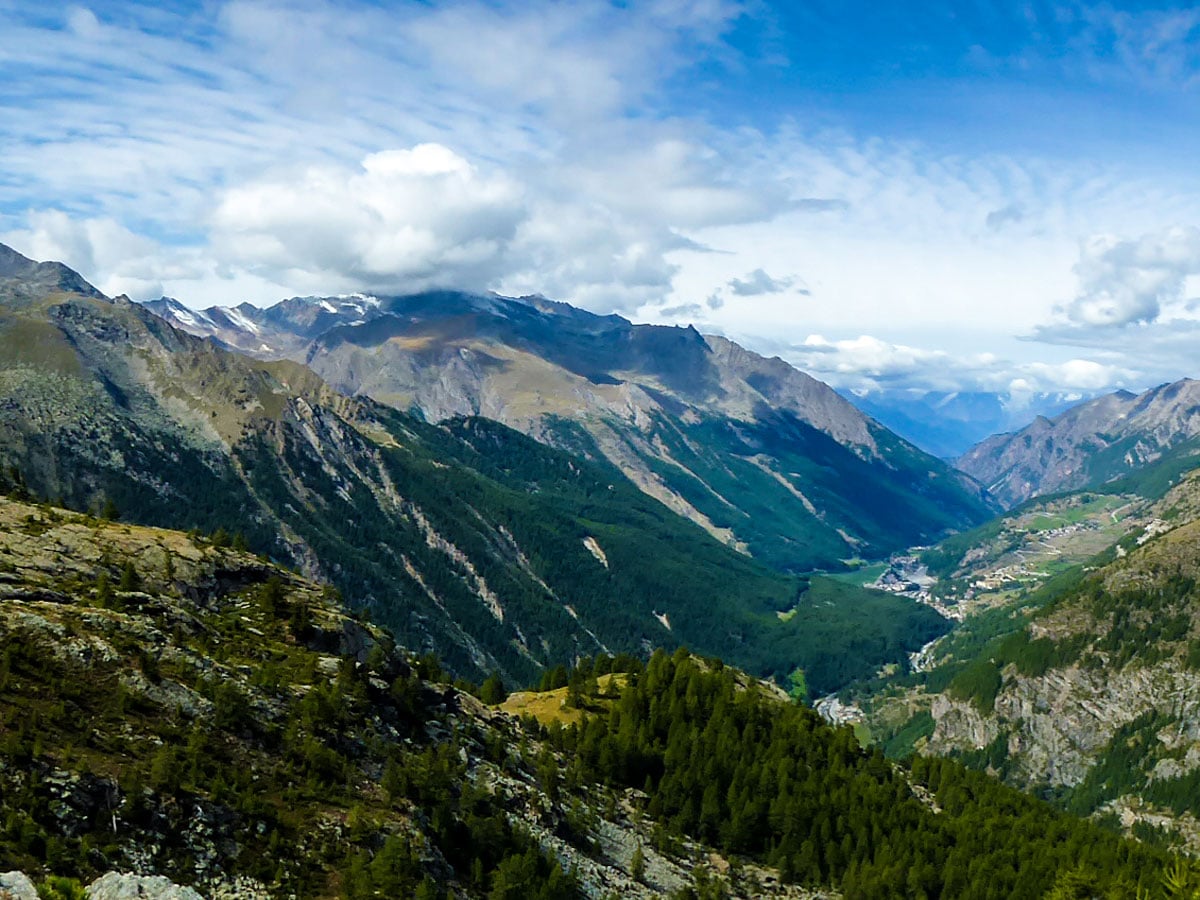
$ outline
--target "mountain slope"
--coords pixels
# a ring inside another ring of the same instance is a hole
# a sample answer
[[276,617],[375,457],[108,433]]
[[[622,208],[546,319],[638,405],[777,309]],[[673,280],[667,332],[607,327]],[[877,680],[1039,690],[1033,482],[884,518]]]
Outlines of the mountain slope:
[[727,548],[641,492],[607,463],[590,464],[484,419],[460,419],[436,427],[365,399],[347,399],[297,363],[255,361],[176,330],[151,312],[122,299],[54,293],[37,301],[0,304],[0,464],[15,467],[32,493],[96,512],[113,503],[127,520],[206,532],[241,533],[248,546],[331,581],[416,650],[435,649],[455,671],[479,677],[495,668],[517,682],[536,679],[543,668],[602,650],[631,651],[683,643],[783,679],[799,666],[823,691],[901,655],[945,629],[939,616],[906,600],[782,576]]
[[1101,397],[1074,407],[1052,419],[1041,417],[1017,433],[992,436],[963,455],[954,464],[983,484],[997,498],[1010,506],[1036,495],[1105,484],[1172,455],[1179,457],[1196,455],[1194,440],[1200,433],[1200,382],[1187,379],[1136,395],[1123,391]]
[[933,703],[934,728],[928,751],[979,753],[1015,784],[1048,786],[1060,793],[1068,807],[1082,814],[1105,812],[1118,816],[1125,825],[1166,825],[1193,849],[1200,847],[1200,800],[1195,789],[1200,775],[1200,606],[1200,522],[1194,521],[1137,546],[1135,539],[1122,543],[1124,555],[1091,573],[1036,612],[1029,624],[1007,637],[995,640],[955,677],[945,695]]
[[926,555],[940,576],[933,593],[957,592],[968,617],[955,631],[923,650],[909,675],[879,684],[857,698],[871,727],[897,753],[948,754],[1058,802],[1078,814],[1098,816],[1148,840],[1178,842],[1195,853],[1200,846],[1200,620],[1200,473],[1192,470],[1158,499],[1090,491],[1031,501],[998,522],[952,540]]
[[647,663],[600,656],[569,676],[578,726],[547,728],[503,714],[446,683],[433,659],[413,660],[377,628],[350,617],[327,590],[258,559],[186,534],[103,522],[77,513],[0,498],[0,841],[0,868],[86,879],[113,869],[169,876],[214,897],[392,897],[557,900],[613,895],[755,898],[1040,897],[1056,882],[1086,872],[1095,891],[1125,892],[1153,884],[1168,859],[947,762],[918,760],[910,769],[892,765],[770,688],[712,660],[657,653]]
[[[369,397],[436,422],[458,415],[480,415],[501,421],[544,442],[614,464],[640,488],[727,543],[776,568],[792,572],[839,565],[844,558],[877,555],[975,523],[986,516],[987,506],[973,483],[870,420],[826,386],[777,359],[764,359],[725,339],[687,329],[633,325],[619,316],[598,316],[538,297],[512,298],[437,292],[405,297],[293,298],[264,311],[248,307],[192,313],[164,300],[150,306],[183,328],[261,356],[299,358],[344,394]],[[246,321],[242,328],[228,327],[230,313]]]

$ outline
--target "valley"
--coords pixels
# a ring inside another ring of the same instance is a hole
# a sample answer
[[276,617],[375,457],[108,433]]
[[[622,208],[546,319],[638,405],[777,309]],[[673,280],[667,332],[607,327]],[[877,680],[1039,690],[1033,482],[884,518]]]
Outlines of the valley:
[[1117,892],[1160,887],[1173,850],[1195,849],[1193,709],[1192,532],[1200,522],[1200,476],[1188,471],[1187,439],[1121,478],[1026,500],[1000,517],[987,493],[793,369],[688,329],[650,329],[543,300],[444,294],[399,298],[298,298],[268,309],[197,311],[105,297],[63,267],[7,256],[0,276],[0,568],[5,715],[0,730],[8,797],[0,849],[14,867],[83,883],[125,869],[166,876],[212,897],[445,896],[534,897],[1042,897],[1076,879]]
[[744,0],[308,0],[0,1],[0,886],[0,900],[1200,900],[1200,185],[1191,149],[1200,72],[1200,8],[1181,2],[854,4]]
[[18,472],[33,495],[99,514],[107,505],[129,521],[237,537],[244,545],[332,583],[414,650],[435,651],[454,670],[481,680],[494,669],[514,681],[534,681],[545,667],[597,652],[647,652],[657,645],[685,643],[778,679],[801,667],[823,691],[908,652],[945,628],[939,616],[906,601],[780,571],[728,546],[642,491],[602,456],[587,458],[547,446],[490,419],[461,416],[436,425],[362,397],[346,397],[296,362],[255,360],[176,330],[144,308],[124,300],[54,290],[38,299],[11,286],[0,310],[0,463]]
[[901,897],[918,891],[987,896],[1040,895],[1070,866],[1086,866],[1087,878],[1118,890],[1156,884],[1168,857],[1060,813],[951,762],[919,759],[904,767],[888,762],[768,684],[687,651],[656,652],[647,660],[601,654],[562,672],[567,685],[504,698],[504,687],[453,682],[431,655],[413,656],[379,628],[347,613],[334,592],[264,560],[196,535],[117,523],[40,504],[0,497],[0,856],[10,868],[53,873],[43,889],[67,892],[110,879],[157,897],[164,884],[113,873],[148,870],[216,898],[413,896],[535,898],[693,896],[811,899]]

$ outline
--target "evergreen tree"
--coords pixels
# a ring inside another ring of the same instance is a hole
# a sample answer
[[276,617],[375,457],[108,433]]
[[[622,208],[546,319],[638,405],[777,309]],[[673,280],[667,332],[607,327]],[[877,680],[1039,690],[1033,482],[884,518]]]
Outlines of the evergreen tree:
[[489,705],[497,705],[503,702],[507,697],[507,692],[500,676],[497,672],[492,672],[480,687],[480,700]]

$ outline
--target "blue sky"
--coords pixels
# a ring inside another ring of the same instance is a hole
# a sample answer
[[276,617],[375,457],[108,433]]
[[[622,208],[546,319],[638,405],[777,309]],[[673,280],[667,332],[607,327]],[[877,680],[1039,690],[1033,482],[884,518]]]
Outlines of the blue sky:
[[0,238],[30,256],[65,260],[106,291],[145,299],[167,293],[193,305],[267,303],[293,294],[412,290],[432,286],[544,294],[595,310],[724,333],[851,389],[985,389],[1023,397],[1046,390],[1083,394],[1194,375],[1200,323],[1200,176],[1192,158],[1200,133],[1200,11],[1180,5],[768,2],[730,0],[528,3],[97,3],[67,6],[0,0]]

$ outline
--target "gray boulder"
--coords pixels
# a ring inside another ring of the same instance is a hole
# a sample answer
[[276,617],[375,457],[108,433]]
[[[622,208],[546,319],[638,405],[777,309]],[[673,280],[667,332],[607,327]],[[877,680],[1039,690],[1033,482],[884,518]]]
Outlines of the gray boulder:
[[32,881],[24,873],[17,871],[11,871],[6,873],[0,873],[0,900],[39,900],[36,888]]
[[176,885],[164,876],[142,876],[109,872],[92,883],[87,889],[90,900],[205,900],[202,896],[192,888]]

